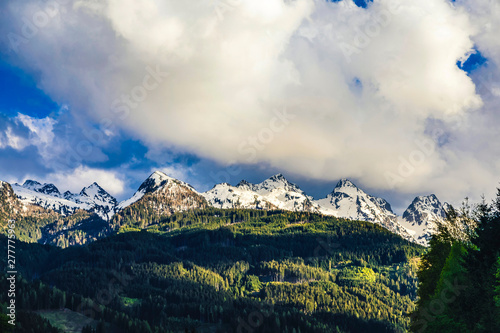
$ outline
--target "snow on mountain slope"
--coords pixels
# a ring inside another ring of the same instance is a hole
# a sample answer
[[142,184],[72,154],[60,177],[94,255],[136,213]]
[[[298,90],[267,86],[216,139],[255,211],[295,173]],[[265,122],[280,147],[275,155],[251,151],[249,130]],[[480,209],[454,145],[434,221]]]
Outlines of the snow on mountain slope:
[[40,206],[46,209],[50,209],[65,216],[69,215],[73,213],[77,210],[81,208],[77,203],[61,198],[42,193],[36,191],[22,186],[18,184],[13,184],[12,187],[15,193],[19,197],[20,201],[26,204],[32,204]]
[[65,192],[63,196],[53,184],[44,184],[31,180],[27,180],[23,185],[15,184],[12,187],[15,193],[21,201],[26,204],[34,204],[46,209],[50,209],[64,216],[70,215],[80,209],[95,213],[105,220],[109,220],[115,214],[116,200],[96,183],[94,183],[88,187],[84,188],[79,194],[74,194],[70,192]]
[[170,182],[175,183],[188,188],[194,192],[199,193],[189,184],[171,177],[160,171],[155,171],[141,184],[139,188],[134,194],[131,198],[125,200],[119,203],[117,207],[117,212],[127,207],[140,200],[145,194],[154,192],[163,186]]
[[111,227],[115,229],[119,228],[125,223],[131,223],[141,228],[156,224],[166,216],[170,216],[174,213],[197,209],[203,209],[209,207],[209,205],[203,196],[196,191],[192,186],[186,183],[170,177],[161,172],[157,171],[144,181],[136,192],[133,197],[120,203],[119,210],[112,221]]
[[0,180],[0,218],[2,222],[12,218],[16,215],[26,211],[26,208],[18,199],[9,183],[4,182]]
[[278,208],[276,207],[272,207],[266,202],[264,198],[246,186],[247,185],[241,187],[237,186],[236,187],[226,183],[222,183],[216,185],[210,190],[202,194],[211,206],[224,209],[235,208],[263,209],[267,209]]
[[236,187],[226,183],[218,184],[208,191],[202,194],[213,207],[226,209],[231,208],[264,209],[280,209],[292,211],[306,211],[320,213],[348,219],[366,221],[376,223],[408,240],[414,240],[408,232],[398,221],[397,217],[393,212],[390,205],[386,200],[368,195],[357,187],[350,181],[346,179],[340,180],[332,192],[325,199],[315,200],[311,197],[306,195],[299,187],[285,179],[283,175],[279,174],[269,178],[258,184],[253,184],[242,180]]
[[276,190],[280,190],[283,192],[295,192],[303,195],[303,191],[296,185],[290,182],[281,174],[277,174],[260,183],[253,186],[253,190],[258,193],[262,195],[266,195]]
[[367,194],[347,179],[342,179],[337,184],[332,193],[328,194],[326,198],[314,201],[321,206],[321,212],[326,215],[333,215],[339,217],[368,221],[374,221],[381,216],[395,216],[388,202],[381,198],[374,197]]
[[405,211],[400,219],[400,223],[411,233],[419,244],[427,245],[430,238],[437,230],[436,221],[443,221],[446,217],[445,209],[450,206],[446,203],[442,204],[434,194],[426,196],[417,196]]
[[32,180],[27,180],[22,186],[27,189],[37,192],[57,197],[61,197],[61,195],[58,189],[52,184],[42,184],[36,181]]
[[87,207],[86,210],[93,212],[100,216],[105,220],[109,221],[115,213],[116,207],[118,203],[115,198],[108,193],[101,187],[95,182],[87,187],[83,188],[79,194],[71,196],[74,202],[81,205],[85,205]]
[[[54,211],[64,215],[70,215],[79,209],[94,212],[108,222],[115,214],[129,207],[127,214],[131,216],[140,211],[150,214],[150,223],[161,217],[175,212],[211,206],[218,208],[277,209],[292,211],[305,211],[319,213],[348,219],[366,221],[378,224],[406,239],[426,245],[430,237],[436,230],[434,221],[445,217],[444,208],[448,204],[441,204],[435,195],[417,197],[401,217],[396,216],[387,200],[369,195],[347,179],[340,180],[332,192],[323,199],[315,200],[306,194],[296,185],[290,182],[281,174],[277,174],[256,185],[243,180],[235,186],[225,183],[215,185],[211,190],[199,194],[191,185],[168,176],[162,172],[156,170],[143,182],[132,197],[119,203],[96,183],[85,188],[77,195],[67,191],[63,194],[52,184],[43,184],[29,179],[22,185],[15,184],[11,187],[23,204],[34,204]],[[5,187],[6,183],[0,182],[0,188]],[[125,215],[121,215],[117,219],[123,219]]]
[[376,223],[397,234],[408,240],[413,240],[411,234],[398,222],[398,218],[393,212],[389,203],[384,199],[368,195],[348,179],[341,179],[337,184],[332,192],[325,198],[312,202],[320,206],[320,212],[325,215],[332,215],[337,217]]
[[259,209],[280,209],[294,211],[304,211],[319,212],[319,206],[312,204],[312,197],[307,196],[299,187],[289,181],[280,173],[269,178],[258,184],[253,184],[243,180],[236,187],[226,183],[219,184],[210,190],[202,194],[211,205],[218,208],[236,208]]

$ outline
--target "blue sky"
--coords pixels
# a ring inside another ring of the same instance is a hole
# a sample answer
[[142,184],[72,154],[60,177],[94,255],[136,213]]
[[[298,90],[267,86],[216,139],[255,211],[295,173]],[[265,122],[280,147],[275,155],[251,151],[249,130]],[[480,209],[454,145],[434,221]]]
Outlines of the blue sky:
[[197,7],[166,1],[124,1],[121,7],[107,1],[102,6],[87,2],[78,9],[61,1],[55,9],[33,0],[17,3],[11,0],[0,5],[2,15],[9,18],[0,22],[0,179],[19,183],[28,178],[55,183],[62,190],[77,191],[95,180],[119,199],[126,199],[155,168],[205,191],[220,182],[238,183],[242,178],[255,183],[280,172],[317,199],[330,192],[339,178],[349,178],[370,194],[384,196],[400,212],[417,195],[435,193],[444,201],[459,202],[461,198],[492,194],[500,176],[500,148],[496,141],[500,88],[498,84],[499,44],[492,29],[483,30],[485,22],[498,25],[499,7],[486,1],[473,2],[433,0],[428,3],[391,1],[353,2],[345,0],[328,3],[302,0],[293,5],[277,0],[237,4],[222,1]]

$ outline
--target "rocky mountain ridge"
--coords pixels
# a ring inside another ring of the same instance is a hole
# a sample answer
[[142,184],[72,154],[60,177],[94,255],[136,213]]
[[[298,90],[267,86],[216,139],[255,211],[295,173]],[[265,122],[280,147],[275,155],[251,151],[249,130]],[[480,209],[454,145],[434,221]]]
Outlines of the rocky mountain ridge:
[[89,186],[82,189],[79,194],[75,194],[68,191],[62,194],[54,184],[42,184],[33,180],[26,180],[23,185],[13,184],[12,188],[21,202],[28,205],[31,204],[37,205],[43,208],[51,210],[64,216],[68,216],[73,214],[79,210],[84,210],[99,215],[103,220],[108,221],[112,218],[116,211],[117,202],[115,198],[108,193],[95,182]]
[[119,202],[96,183],[82,189],[78,195],[67,191],[63,195],[54,184],[42,184],[33,180],[27,180],[22,185],[16,184],[12,185],[13,192],[24,207],[37,206],[53,211],[64,216],[69,216],[80,210],[97,214],[102,220],[107,221],[116,227],[128,219],[136,219],[142,227],[157,223],[164,216],[169,216],[177,212],[210,207],[225,209],[233,208],[302,211],[376,223],[408,240],[421,244],[426,245],[430,237],[436,230],[435,221],[444,219],[446,204],[442,204],[434,194],[416,197],[402,216],[398,216],[393,212],[390,204],[384,199],[367,194],[348,179],[341,179],[334,188],[325,198],[316,200],[302,191],[297,185],[290,182],[281,174],[277,174],[256,185],[243,180],[235,186],[226,183],[218,184],[208,191],[200,194],[189,184],[171,177],[159,171],[155,171],[142,183],[132,197],[126,200]]

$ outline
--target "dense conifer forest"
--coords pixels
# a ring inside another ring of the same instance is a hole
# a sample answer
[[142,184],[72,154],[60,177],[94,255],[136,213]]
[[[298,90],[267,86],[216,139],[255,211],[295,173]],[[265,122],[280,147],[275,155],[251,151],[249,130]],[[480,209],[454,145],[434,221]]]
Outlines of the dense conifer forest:
[[[224,210],[210,208],[174,214],[154,223],[145,223],[135,216],[124,218],[113,229],[113,235],[85,245],[65,248],[22,242],[17,242],[18,280],[17,297],[19,313],[16,332],[57,332],[43,317],[43,311],[62,309],[83,314],[92,319],[92,323],[82,328],[82,332],[347,332],[406,332],[410,324],[410,314],[416,310],[418,257],[424,253],[425,248],[408,242],[373,223],[345,220],[308,213],[255,210]],[[0,288],[6,288],[7,280],[2,277]],[[0,238],[1,247],[5,250],[6,238]],[[4,310],[6,297],[2,294],[0,301]]]
[[450,212],[446,222],[441,225],[437,234],[432,237],[429,251],[422,257],[422,264],[418,274],[420,285],[418,291],[418,308],[412,315],[412,331],[416,332],[467,333],[471,332],[484,333],[500,332],[500,188],[496,199],[491,205],[484,202],[473,209],[467,204],[458,212],[454,211]]

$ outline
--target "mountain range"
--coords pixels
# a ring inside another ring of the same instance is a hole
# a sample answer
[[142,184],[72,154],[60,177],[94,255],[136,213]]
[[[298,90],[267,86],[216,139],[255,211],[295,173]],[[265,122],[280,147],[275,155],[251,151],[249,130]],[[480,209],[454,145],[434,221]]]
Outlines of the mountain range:
[[[4,188],[10,188],[23,207],[16,207],[17,211],[26,211],[33,206],[57,213],[63,217],[71,216],[77,212],[82,211],[95,215],[115,228],[119,227],[124,219],[133,216],[144,227],[157,223],[164,216],[168,216],[180,212],[211,207],[223,209],[237,208],[242,209],[301,211],[375,223],[408,240],[425,246],[436,229],[436,221],[444,220],[448,204],[440,202],[434,194],[416,197],[402,215],[398,216],[393,212],[390,204],[384,199],[369,195],[348,179],[341,179],[332,191],[325,198],[317,200],[303,192],[298,186],[290,182],[281,174],[277,174],[256,185],[243,180],[235,186],[225,183],[218,184],[208,191],[201,193],[185,182],[171,177],[159,171],[154,171],[140,186],[130,199],[119,202],[96,183],[84,188],[77,194],[68,191],[63,193],[53,184],[42,184],[33,180],[26,180],[22,185],[0,182],[0,198],[10,192]],[[7,205],[3,200],[0,204]]]

